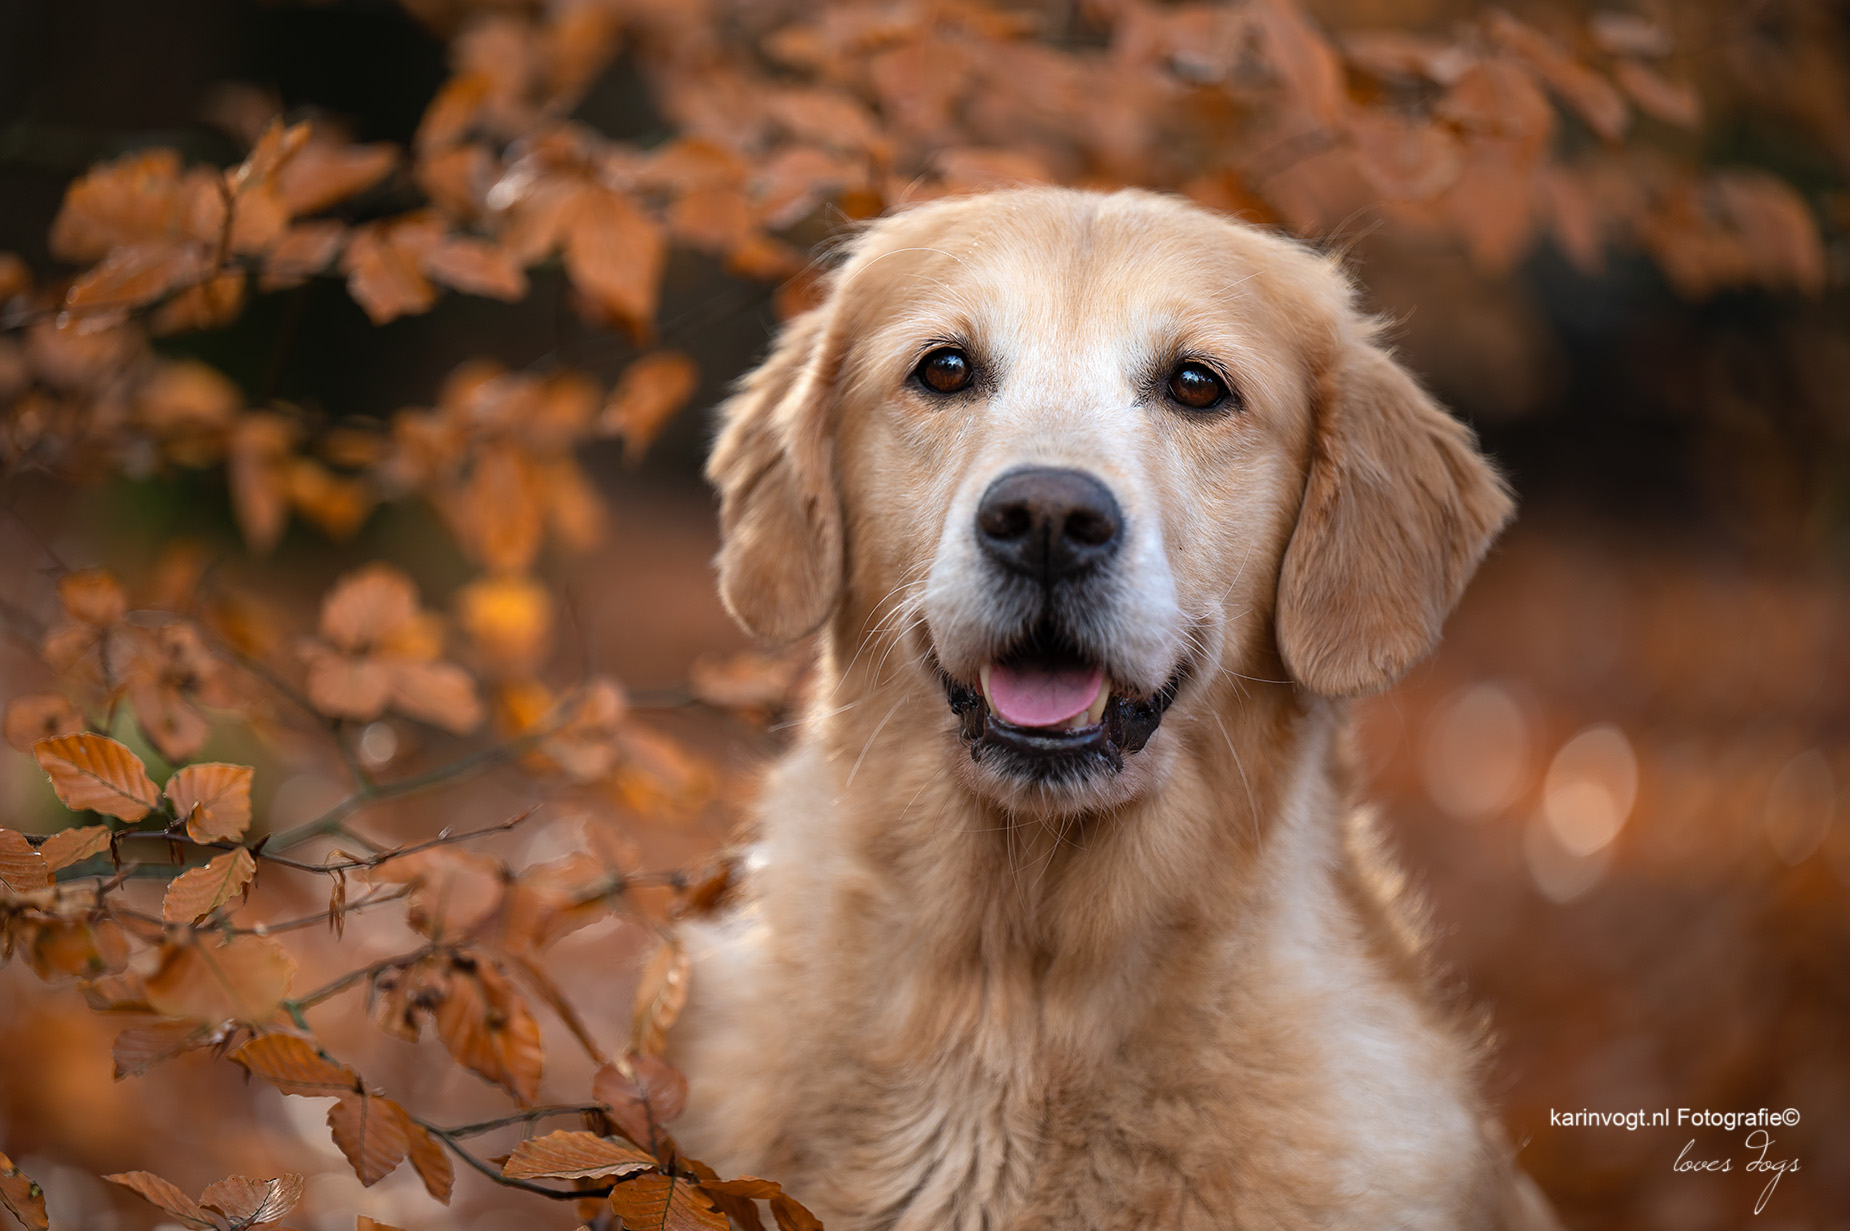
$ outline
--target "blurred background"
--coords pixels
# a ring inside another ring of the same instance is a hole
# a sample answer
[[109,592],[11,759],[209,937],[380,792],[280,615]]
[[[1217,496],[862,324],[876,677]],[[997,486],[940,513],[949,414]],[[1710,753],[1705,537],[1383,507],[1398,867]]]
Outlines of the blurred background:
[[[1343,253],[1413,369],[1476,430],[1518,489],[1522,512],[1470,589],[1436,657],[1358,713],[1373,789],[1406,865],[1431,900],[1440,952],[1495,1041],[1488,1081],[1522,1159],[1572,1228],[1850,1228],[1850,25],[1850,6],[1819,0],[1475,4],[1428,0],[1229,4],[613,4],[0,0],[0,249],[20,257],[0,344],[0,415],[9,418],[0,554],[9,609],[50,616],[58,568],[102,564],[147,587],[178,549],[209,560],[297,633],[336,574],[370,558],[397,561],[437,609],[479,572],[508,572],[441,502],[379,487],[354,510],[298,481],[286,530],[259,533],[215,452],[196,465],[132,422],[78,448],[27,437],[25,415],[82,400],[42,369],[29,337],[79,266],[53,228],[70,183],[96,164],[160,145],[189,165],[235,166],[275,112],[356,145],[392,142],[414,165],[340,203],[331,216],[356,229],[432,203],[449,227],[519,254],[521,292],[449,293],[386,319],[355,263],[154,337],[152,355],[203,362],[232,382],[239,408],[283,407],[335,481],[372,473],[327,441],[341,427],[379,436],[404,408],[437,405],[464,360],[619,384],[640,356],[672,352],[693,361],[683,413],[575,439],[598,530],[555,534],[518,562],[559,604],[544,673],[619,678],[658,738],[676,807],[637,787],[581,790],[572,807],[620,821],[642,867],[692,866],[726,835],[751,768],[779,746],[773,706],[686,705],[688,680],[747,648],[713,595],[714,506],[699,477],[713,404],[807,292],[809,251],[854,218],[943,192],[1038,179],[1176,190]],[[245,1086],[236,1068],[197,1054],[115,1083],[106,1021],[16,962],[0,971],[0,1145],[52,1195],[53,1227],[136,1228],[154,1217],[93,1174],[148,1167],[193,1190],[233,1168],[309,1171],[300,1226],[346,1228],[357,1211],[409,1228],[577,1226],[570,1211],[516,1206],[467,1175],[446,1212],[401,1175],[362,1191],[327,1145],[319,1104]],[[660,264],[639,307],[599,278],[576,241],[522,246],[509,228],[571,150],[659,215]],[[1747,1130],[1558,1127],[1550,1111],[1797,1110],[1767,1156],[1800,1160],[1756,1215],[1768,1176],[1745,1173]],[[559,951],[588,1019],[626,1019],[638,937],[616,922],[573,935]],[[257,764],[273,829],[312,815],[341,792],[326,768],[219,729],[213,748]],[[463,1107],[475,1096],[406,1045],[374,1039],[359,1014],[316,1022],[352,1056],[383,1055],[424,1098]],[[464,799],[406,805],[379,822],[401,836],[518,811],[532,788],[512,771]],[[21,829],[63,824],[29,754],[0,749],[0,798]],[[34,638],[15,629],[0,658],[5,697],[49,686]],[[1692,1138],[1691,1157],[1735,1157],[1731,1175],[1678,1174],[1674,1160]],[[557,855],[570,840],[551,830],[508,854]],[[173,1115],[197,1099],[217,1108],[210,1120]],[[440,123],[433,98],[470,114]]]

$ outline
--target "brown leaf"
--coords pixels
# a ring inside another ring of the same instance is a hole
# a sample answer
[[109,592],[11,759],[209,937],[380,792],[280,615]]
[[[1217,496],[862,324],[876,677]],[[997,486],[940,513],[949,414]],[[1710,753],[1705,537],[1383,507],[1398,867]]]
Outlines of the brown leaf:
[[106,258],[75,281],[65,296],[65,308],[77,311],[117,311],[131,309],[153,301],[175,288],[200,282],[213,272],[213,263],[207,251],[200,245],[177,246],[166,242],[146,242],[123,245],[112,249]]
[[386,708],[392,693],[392,680],[385,664],[372,657],[353,657],[329,651],[322,647],[311,651],[306,687],[308,697],[318,711],[330,717],[341,717],[367,721],[377,718]]
[[1323,124],[1334,124],[1339,120],[1347,104],[1340,61],[1327,39],[1311,25],[1297,5],[1284,0],[1260,0],[1251,10],[1265,38],[1266,55],[1298,105]]
[[53,872],[109,849],[111,830],[104,824],[69,828],[50,835],[37,849]]
[[480,725],[485,713],[474,679],[461,668],[449,663],[382,660],[381,665],[386,673],[392,708],[406,715],[459,734],[465,734]]
[[1662,121],[1685,128],[1698,129],[1701,122],[1701,104],[1695,89],[1687,82],[1674,81],[1636,60],[1620,59],[1614,67],[1614,77],[1642,111]]
[[822,1231],[822,1224],[807,1208],[783,1192],[781,1184],[754,1176],[743,1176],[730,1180],[702,1180],[701,1189],[710,1196],[743,1198],[749,1200],[765,1200],[771,1203],[774,1216],[781,1231]]
[[229,269],[181,290],[157,309],[149,320],[150,331],[157,335],[221,328],[235,320],[243,306],[248,279],[243,269]]
[[657,1164],[655,1157],[623,1142],[582,1131],[558,1131],[519,1142],[502,1170],[506,1177],[520,1179],[551,1178],[562,1179],[620,1177],[655,1168]]
[[92,810],[127,821],[138,821],[147,815],[157,803],[159,794],[139,757],[122,744],[105,736],[82,733],[39,741],[33,747],[34,755],[49,777],[60,800],[74,810]]
[[623,437],[626,461],[638,461],[670,418],[686,403],[698,386],[699,370],[690,358],[677,352],[663,351],[643,356],[626,367],[597,423],[602,433]]
[[433,279],[467,293],[513,301],[523,298],[528,292],[528,280],[523,270],[506,251],[488,242],[464,236],[447,236],[422,256],[422,269]]
[[726,1231],[729,1225],[726,1216],[715,1208],[711,1200],[692,1182],[677,1176],[654,1174],[637,1174],[615,1184],[610,1197],[611,1209],[622,1221],[625,1231]]
[[356,1231],[403,1231],[403,1229],[393,1225],[377,1221],[368,1216],[358,1215],[356,1221]]
[[456,597],[459,624],[477,650],[495,672],[505,675],[527,675],[538,669],[550,649],[554,620],[554,605],[550,589],[531,578],[515,575],[493,575],[478,578],[459,590]]
[[409,1146],[405,1130],[406,1114],[401,1106],[391,1100],[363,1093],[345,1096],[329,1110],[327,1118],[335,1143],[349,1161],[363,1185],[370,1187],[395,1169],[405,1157]]
[[78,733],[84,729],[83,717],[72,702],[61,693],[42,693],[17,696],[5,707],[4,732],[6,741],[20,751],[29,753],[38,741]]
[[514,1094],[523,1104],[531,1104],[536,1097],[544,1058],[538,1023],[505,976],[480,954],[458,954],[453,960],[448,992],[434,1014],[437,1032],[456,1061]]
[[289,1212],[300,1201],[304,1188],[304,1178],[298,1174],[287,1174],[281,1177],[256,1181],[236,1174],[208,1185],[201,1195],[199,1204],[222,1213],[235,1228],[276,1221]]
[[376,562],[343,575],[325,595],[321,606],[319,626],[322,636],[338,648],[351,653],[371,650],[417,618],[419,610],[416,586],[403,572],[388,563]]
[[423,252],[441,237],[442,224],[434,220],[414,219],[409,222],[387,222],[367,224],[351,232],[340,266],[347,275],[350,292],[376,324],[384,324],[400,316],[427,311],[435,301],[436,292],[421,270]]
[[413,887],[408,903],[408,922],[415,929],[432,938],[455,938],[466,934],[498,910],[505,881],[502,865],[482,855],[449,847],[432,849],[388,861],[369,871],[369,880],[376,885],[407,884]]
[[1513,53],[1528,63],[1556,94],[1569,104],[1594,131],[1608,141],[1619,141],[1628,126],[1629,114],[1623,98],[1606,79],[1575,59],[1549,37],[1506,13],[1499,11],[1491,14],[1488,23],[1489,33]]
[[147,1171],[133,1171],[103,1176],[105,1180],[129,1189],[179,1220],[183,1225],[203,1231],[216,1228],[218,1224],[199,1205],[169,1181]]
[[0,1202],[30,1231],[47,1231],[49,1225],[43,1191],[37,1183],[21,1172],[8,1156],[0,1152]]
[[632,1050],[646,1055],[660,1055],[665,1045],[665,1036],[684,1006],[688,995],[689,957],[678,936],[670,935],[650,959],[643,972],[635,994],[631,1042]]
[[118,1033],[112,1047],[115,1080],[140,1075],[158,1063],[210,1043],[214,1037],[213,1027],[185,1021],[162,1021],[126,1027]]
[[251,819],[251,788],[254,771],[252,767],[221,763],[200,763],[180,768],[170,778],[164,790],[178,818],[184,818],[188,834],[194,841],[203,843],[221,840],[236,840],[243,835]]
[[569,209],[564,262],[569,277],[599,314],[625,327],[637,338],[651,337],[666,249],[660,227],[619,192],[588,188],[578,193]]
[[53,881],[52,868],[39,849],[33,847],[24,834],[10,829],[0,828],[0,886],[15,893],[24,893],[49,888]]
[[202,943],[167,942],[162,946],[158,968],[146,980],[149,1004],[161,1015],[209,1023],[237,1020],[254,1024],[268,1023],[286,996],[296,965],[292,956],[273,939],[245,934],[213,949]]
[[93,569],[67,573],[58,580],[58,592],[62,608],[71,619],[102,627],[114,625],[122,619],[128,609],[126,595],[113,575],[105,570]]
[[265,256],[260,286],[266,292],[296,286],[326,269],[340,251],[345,240],[346,228],[338,222],[320,221],[299,224],[287,229]]
[[247,544],[257,553],[266,553],[276,545],[284,528],[288,510],[285,485],[287,458],[295,443],[296,427],[285,417],[264,411],[241,415],[233,431],[228,451],[227,466],[234,513]]
[[269,1034],[252,1039],[231,1054],[230,1059],[273,1085],[282,1093],[318,1097],[357,1091],[360,1087],[359,1076],[352,1068],[324,1057],[311,1041],[293,1035]]
[[254,876],[255,862],[248,850],[241,847],[215,857],[203,866],[186,871],[170,883],[163,901],[162,918],[169,923],[192,923],[212,914],[244,890]]
[[684,1109],[688,1091],[686,1078],[677,1068],[661,1057],[631,1052],[620,1065],[604,1065],[597,1070],[593,1082],[593,1097],[608,1107],[614,1124],[630,1139],[651,1150],[656,1149],[662,1126],[679,1116]]
[[276,190],[290,215],[299,216],[318,212],[369,188],[393,169],[398,159],[397,151],[389,144],[347,145],[324,139],[311,139],[289,158],[278,171],[275,178]]
[[433,1135],[407,1117],[404,1126],[406,1132],[408,1157],[431,1197],[446,1205],[450,1202],[454,1184],[453,1166],[446,1150]]

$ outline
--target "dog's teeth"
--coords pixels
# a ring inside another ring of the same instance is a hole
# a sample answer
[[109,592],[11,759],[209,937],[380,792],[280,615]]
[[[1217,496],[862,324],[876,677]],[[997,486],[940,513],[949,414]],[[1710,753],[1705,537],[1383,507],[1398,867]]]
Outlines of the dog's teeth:
[[1101,722],[1106,708],[1109,702],[1110,691],[1108,680],[1102,679],[1098,692],[1087,711],[1079,720],[1085,725],[1095,725]]

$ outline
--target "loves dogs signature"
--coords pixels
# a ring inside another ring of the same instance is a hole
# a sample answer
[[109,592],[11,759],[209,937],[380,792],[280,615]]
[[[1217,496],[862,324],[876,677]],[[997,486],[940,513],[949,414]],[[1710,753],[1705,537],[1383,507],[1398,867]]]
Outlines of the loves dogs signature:
[[[1745,1144],[1749,1151],[1757,1151],[1757,1156],[1747,1160],[1743,1169],[1750,1173],[1764,1173],[1771,1175],[1758,1197],[1753,1210],[1756,1215],[1762,1212],[1780,1181],[1787,1172],[1797,1172],[1801,1167],[1798,1159],[1769,1159],[1768,1154],[1775,1141],[1767,1130],[1761,1127],[1748,1134]],[[1734,1158],[1700,1159],[1689,1157],[1696,1143],[1693,1137],[1679,1154],[1672,1167],[1673,1172],[1730,1172],[1734,1170]]]

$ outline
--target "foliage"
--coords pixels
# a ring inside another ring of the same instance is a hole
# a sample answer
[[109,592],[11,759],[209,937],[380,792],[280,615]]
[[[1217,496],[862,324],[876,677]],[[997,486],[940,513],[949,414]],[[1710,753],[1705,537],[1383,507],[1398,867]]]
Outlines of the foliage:
[[[1311,237],[1337,234],[1364,212],[1395,228],[1450,237],[1486,272],[1507,273],[1544,237],[1589,273],[1615,248],[1640,248],[1690,297],[1748,284],[1818,294],[1827,279],[1822,238],[1806,198],[1767,170],[1703,164],[1698,140],[1707,116],[1667,25],[1636,16],[1484,13],[1440,34],[1361,29],[1333,39],[1290,0],[1173,5],[1121,0],[1029,7],[951,0],[884,6],[651,5],[624,0],[532,5],[406,0],[449,44],[452,68],[407,150],[347,141],[327,119],[282,117],[253,89],[224,112],[249,151],[230,168],[188,164],[174,149],[140,149],[96,165],[70,185],[48,240],[69,271],[52,276],[0,255],[0,462],[9,483],[34,470],[78,481],[199,470],[223,474],[241,537],[257,556],[275,549],[292,517],[344,541],[384,502],[422,501],[481,573],[454,595],[448,620],[393,562],[360,563],[326,591],[312,626],[287,624],[183,550],[165,557],[135,593],[105,571],[62,568],[52,618],[8,600],[0,612],[56,682],[6,706],[6,740],[34,758],[72,817],[51,834],[0,828],[3,946],[46,980],[78,980],[94,1010],[133,1018],[115,1037],[116,1076],[128,1079],[185,1052],[214,1051],[287,1096],[331,1097],[331,1138],[367,1186],[407,1163],[434,1199],[450,1200],[454,1159],[510,1188],[574,1202],[592,1227],[761,1227],[761,1200],[783,1231],[818,1226],[773,1180],[717,1177],[669,1136],[686,1082],[659,1054],[686,995],[686,960],[665,924],[723,898],[727,873],[641,872],[609,815],[587,821],[588,848],[516,867],[473,848],[534,817],[398,843],[363,827],[367,811],[516,765],[541,801],[580,785],[645,816],[688,808],[713,789],[712,769],[647,724],[615,679],[552,669],[561,599],[539,569],[547,544],[582,551],[606,532],[606,514],[577,452],[604,437],[638,460],[694,391],[698,373],[685,355],[648,350],[608,390],[581,372],[463,363],[423,407],[371,421],[264,403],[165,339],[229,325],[257,298],[318,278],[338,279],[375,324],[428,311],[445,293],[522,300],[536,266],[561,268],[584,318],[652,346],[666,256],[676,246],[711,254],[738,276],[777,281],[784,315],[813,301],[812,247],[833,217],[862,218],[930,196],[1022,182],[1156,186]],[[406,1042],[433,1033],[454,1061],[504,1093],[517,1110],[473,1124],[439,1124],[332,1054],[309,1012],[359,990],[378,1029]],[[641,979],[628,1046],[608,1055],[544,961],[559,938],[615,912],[661,940]],[[151,1172],[107,1176],[190,1228],[275,1225],[303,1196],[302,1177],[222,1178],[194,1199]],[[226,728],[240,728],[280,764],[332,755],[350,792],[301,825],[279,828],[252,805],[259,766],[200,759]],[[581,100],[626,50],[674,134],[652,146],[610,138],[573,117]],[[404,917],[412,946],[301,987],[301,935],[386,908]],[[702,665],[685,697],[764,722],[787,706],[798,663],[751,657]],[[545,1052],[537,1007],[559,1021],[597,1068],[583,1103],[538,1102]],[[42,1192],[0,1156],[0,1198],[27,1227],[47,1226]],[[573,1116],[583,1127],[526,1137],[501,1161],[470,1149],[477,1136]],[[1795,80],[1756,101],[1789,112],[1806,88]],[[1814,108],[1808,120],[1828,146],[1844,117]],[[402,739],[425,764],[384,776]],[[288,913],[309,884],[326,908]],[[160,886],[158,914],[136,892]]]

